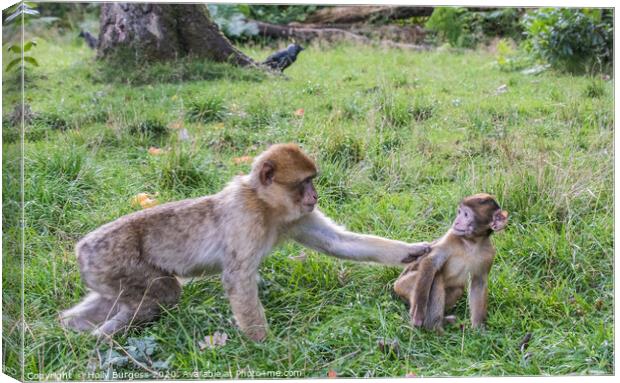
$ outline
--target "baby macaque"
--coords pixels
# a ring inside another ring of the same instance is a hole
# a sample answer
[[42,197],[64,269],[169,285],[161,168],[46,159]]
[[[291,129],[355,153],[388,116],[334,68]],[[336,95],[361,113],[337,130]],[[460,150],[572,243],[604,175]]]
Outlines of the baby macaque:
[[394,288],[396,294],[409,302],[411,318],[413,326],[439,331],[443,331],[443,323],[450,318],[445,316],[445,311],[454,306],[463,293],[466,284],[469,279],[469,301],[472,327],[483,327],[487,312],[487,289],[488,277],[496,251],[490,240],[491,233],[504,229],[508,221],[508,212],[503,210],[491,195],[483,193],[464,198],[459,205],[456,218],[450,230],[442,237],[431,244],[432,249],[429,255],[407,266],[396,282]]

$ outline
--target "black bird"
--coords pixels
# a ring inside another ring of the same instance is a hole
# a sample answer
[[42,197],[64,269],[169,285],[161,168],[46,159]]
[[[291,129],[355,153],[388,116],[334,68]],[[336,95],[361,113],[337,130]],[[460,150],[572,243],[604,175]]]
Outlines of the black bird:
[[83,37],[87,44],[91,49],[95,49],[97,46],[98,41],[97,38],[87,31],[82,30],[79,35],[79,37]]
[[297,44],[290,44],[287,48],[279,51],[269,56],[262,64],[266,65],[275,70],[283,71],[288,67],[293,64],[296,60],[297,56],[304,48]]

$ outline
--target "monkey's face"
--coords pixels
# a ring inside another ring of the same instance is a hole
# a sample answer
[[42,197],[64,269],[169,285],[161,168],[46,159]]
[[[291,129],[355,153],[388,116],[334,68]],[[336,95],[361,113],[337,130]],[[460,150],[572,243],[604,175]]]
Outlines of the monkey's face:
[[269,184],[263,186],[262,198],[268,202],[275,210],[282,221],[289,222],[299,219],[304,215],[312,212],[317,204],[318,196],[313,184],[313,175],[291,182],[286,182],[275,179]]
[[302,212],[308,213],[312,212],[318,201],[318,194],[313,184],[313,180],[316,175],[312,175],[301,181],[295,185],[295,190],[293,195],[297,193],[297,198],[299,198],[299,202],[301,206]]
[[318,201],[319,197],[312,181],[314,174],[303,179],[292,182],[284,182],[275,180],[269,187],[276,193],[272,193],[279,196],[280,203],[280,207],[286,210],[286,220],[295,220],[306,214],[311,213],[314,209]]
[[277,208],[278,213],[284,221],[295,220],[313,211],[318,201],[318,195],[312,181],[316,176],[318,171],[313,161],[307,157],[297,148],[286,147],[284,148],[276,148],[275,153],[271,155],[269,159],[257,164],[258,173],[262,198],[273,207]]
[[475,230],[475,212],[469,207],[461,204],[457,211],[457,216],[452,226],[452,230],[456,235],[461,236],[467,237],[473,235]]
[[298,210],[301,215],[309,213],[313,211],[318,201],[318,194],[313,184],[314,174],[294,182],[286,183],[279,183],[284,189],[283,193],[286,197],[292,210]]
[[508,216],[508,212],[501,210],[495,200],[488,198],[474,198],[475,196],[466,199],[459,206],[457,212],[457,216],[452,226],[452,232],[458,236],[467,237],[472,237],[489,236],[492,232],[504,229],[507,224]]

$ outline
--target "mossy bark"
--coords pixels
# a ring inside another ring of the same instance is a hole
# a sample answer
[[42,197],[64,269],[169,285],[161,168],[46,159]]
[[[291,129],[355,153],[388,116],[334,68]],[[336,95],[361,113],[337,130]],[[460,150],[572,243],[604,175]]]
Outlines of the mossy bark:
[[99,58],[120,62],[132,61],[138,63],[143,62],[172,60],[187,56],[206,58],[219,62],[229,62],[240,66],[255,65],[254,61],[233,46],[210,18],[207,8],[204,4],[151,4],[129,3],[104,3],[101,8],[99,40],[97,49]]

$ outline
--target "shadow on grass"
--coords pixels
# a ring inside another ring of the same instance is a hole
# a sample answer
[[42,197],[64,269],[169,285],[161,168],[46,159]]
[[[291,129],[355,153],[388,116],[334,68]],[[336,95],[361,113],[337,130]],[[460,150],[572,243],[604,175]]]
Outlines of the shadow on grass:
[[211,80],[243,81],[256,82],[264,81],[268,74],[256,68],[242,68],[224,63],[217,63],[203,59],[184,58],[173,61],[138,64],[129,62],[117,64],[108,62],[98,62],[93,75],[93,81],[105,83],[124,83],[138,85],[157,83],[170,83],[190,81]]

